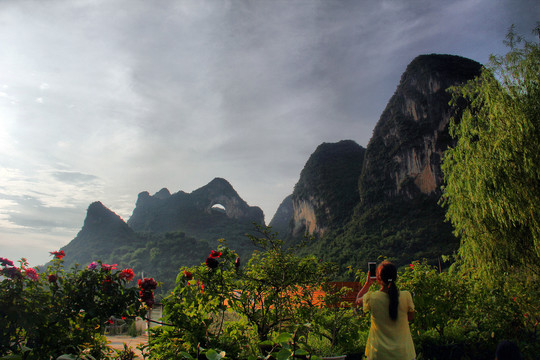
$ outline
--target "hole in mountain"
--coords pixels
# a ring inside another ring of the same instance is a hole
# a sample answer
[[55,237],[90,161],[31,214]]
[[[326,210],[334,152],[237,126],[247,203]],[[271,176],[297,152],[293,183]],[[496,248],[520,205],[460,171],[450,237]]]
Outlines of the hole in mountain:
[[217,211],[225,213],[226,212],[226,208],[221,204],[215,204],[212,206],[212,210],[217,210]]

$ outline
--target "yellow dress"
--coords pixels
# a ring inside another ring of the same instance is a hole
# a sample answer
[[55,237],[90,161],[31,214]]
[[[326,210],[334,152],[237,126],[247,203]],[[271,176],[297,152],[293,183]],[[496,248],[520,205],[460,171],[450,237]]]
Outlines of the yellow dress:
[[388,294],[380,291],[366,293],[363,298],[363,308],[364,312],[371,311],[371,326],[366,348],[365,355],[371,360],[412,360],[416,358],[414,346],[409,327],[407,312],[414,311],[414,306],[410,292],[406,291],[400,291],[399,296],[398,315],[395,321],[390,318],[389,313],[389,298]]

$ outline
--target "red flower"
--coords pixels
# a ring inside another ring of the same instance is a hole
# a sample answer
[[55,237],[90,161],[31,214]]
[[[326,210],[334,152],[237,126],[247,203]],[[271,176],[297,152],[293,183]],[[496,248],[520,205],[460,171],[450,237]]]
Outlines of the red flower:
[[55,283],[57,280],[58,279],[56,275],[54,274],[50,274],[48,277],[48,281],[51,283]]
[[153,291],[157,286],[157,282],[152,278],[144,278],[143,280],[139,279],[138,282],[139,287],[141,290],[139,293],[140,300],[145,303],[148,307],[152,307],[154,303],[154,296]]
[[64,251],[62,250],[60,251],[58,251],[50,252],[51,255],[55,255],[53,256],[58,259],[62,259],[65,255]]
[[204,283],[203,283],[199,281],[197,281],[198,285],[199,285],[201,294],[203,294],[204,287]]
[[222,254],[222,252],[217,252],[219,251],[212,250],[212,253],[211,251],[210,257],[215,258],[217,257],[218,259]]
[[190,280],[194,279],[193,278],[192,274],[190,273],[192,272],[184,271],[184,278],[189,281]]
[[35,281],[39,279],[39,275],[37,273],[35,269],[31,268],[27,268],[25,269],[24,269],[26,276]]
[[0,265],[5,266],[14,266],[14,263],[10,260],[9,259],[0,257]]
[[116,270],[118,265],[119,264],[114,264],[110,265],[106,264],[101,264],[101,268],[107,271]]
[[219,262],[215,257],[209,256],[206,260],[206,264],[209,268],[214,269],[218,267],[219,263]]
[[414,266],[411,262],[410,267],[412,269],[414,269]]
[[124,279],[128,281],[132,281],[134,279],[135,275],[135,274],[132,269],[128,269],[130,268],[122,270],[122,271],[119,276],[122,279]]
[[156,289],[157,285],[157,282],[152,278],[144,278],[143,280],[139,279],[138,282],[139,288],[144,291],[150,291]]

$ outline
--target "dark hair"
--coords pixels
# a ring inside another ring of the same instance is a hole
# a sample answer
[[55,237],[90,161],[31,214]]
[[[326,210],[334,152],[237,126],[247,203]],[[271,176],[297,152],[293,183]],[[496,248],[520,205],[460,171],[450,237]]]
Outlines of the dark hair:
[[397,318],[398,312],[399,296],[397,287],[395,283],[397,276],[397,269],[394,264],[388,261],[384,261],[377,267],[377,279],[380,279],[388,288],[388,294],[390,299],[389,306],[389,315],[391,319],[395,321]]
[[522,358],[518,346],[514,343],[510,341],[501,341],[498,345],[496,351],[496,360],[521,360]]

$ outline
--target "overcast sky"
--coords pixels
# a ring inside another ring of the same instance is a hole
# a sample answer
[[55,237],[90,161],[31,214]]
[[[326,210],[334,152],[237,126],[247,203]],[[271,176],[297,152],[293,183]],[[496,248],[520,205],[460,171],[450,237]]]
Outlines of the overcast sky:
[[464,56],[485,63],[491,54],[506,53],[502,41],[511,23],[527,36],[540,16],[540,3],[536,0],[457,0],[400,0],[344,1],[336,0],[240,1],[34,0],[0,0],[0,256],[16,260],[26,256],[33,266],[49,261],[49,253],[72,241],[82,226],[88,205],[97,200],[128,221],[140,191],[154,193],[165,187],[172,192],[191,192],[218,177],[226,178],[249,205],[262,207],[268,223],[279,205],[292,190],[307,159],[320,143],[351,139],[366,147],[374,127],[408,63],[419,54],[444,53]]

